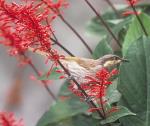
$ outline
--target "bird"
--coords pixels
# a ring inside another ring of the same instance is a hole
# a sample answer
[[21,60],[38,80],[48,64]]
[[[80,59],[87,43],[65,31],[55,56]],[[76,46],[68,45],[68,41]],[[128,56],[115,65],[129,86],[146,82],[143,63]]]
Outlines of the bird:
[[121,63],[122,62],[128,62],[128,60],[120,57],[116,55],[112,54],[107,54],[103,56],[95,60],[95,59],[84,58],[80,57],[69,57],[71,56],[67,57],[67,56],[60,60],[61,62],[65,67],[70,72],[71,76],[78,80],[79,83],[83,83],[84,82],[84,78],[87,76],[94,76],[98,70],[102,69],[103,68],[110,68],[116,65]]
[[[71,79],[72,77],[75,78],[80,83],[84,82],[85,79],[83,79],[87,76],[94,76],[98,70],[102,69],[103,68],[110,68],[121,63],[122,62],[128,62],[130,61],[124,58],[119,57],[118,55],[112,54],[107,54],[97,59],[93,59],[81,57],[71,56],[64,56],[63,59],[58,60],[62,63],[62,64],[68,71],[70,73]],[[41,55],[46,56],[48,55],[48,53],[38,50],[36,50],[36,53]],[[30,51],[34,51],[34,49],[30,47],[29,49]],[[63,72],[65,73],[64,70]]]

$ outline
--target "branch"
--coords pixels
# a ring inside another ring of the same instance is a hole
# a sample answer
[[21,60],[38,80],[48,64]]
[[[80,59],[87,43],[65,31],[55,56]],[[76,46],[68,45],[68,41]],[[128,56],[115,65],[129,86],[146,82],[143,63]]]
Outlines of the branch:
[[[56,101],[58,99],[56,97],[49,88],[46,81],[41,81],[44,85],[45,88],[49,94],[53,99],[54,100]],[[40,75],[37,69],[34,65],[34,64],[31,63],[33,62],[29,62],[29,64],[30,66],[37,75],[40,76]],[[26,58],[28,58],[25,54],[21,54]]]
[[122,46],[119,41],[110,28],[101,16],[101,14],[99,14],[96,10],[91,4],[88,0],[84,0],[87,4],[93,11],[96,15],[101,21],[103,25],[104,25],[106,29],[114,39],[119,46],[121,49],[122,47]]

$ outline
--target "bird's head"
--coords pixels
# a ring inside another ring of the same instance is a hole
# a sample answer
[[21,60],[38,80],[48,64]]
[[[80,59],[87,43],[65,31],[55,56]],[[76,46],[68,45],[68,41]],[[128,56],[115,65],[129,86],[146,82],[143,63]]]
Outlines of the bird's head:
[[102,57],[98,59],[99,64],[103,65],[105,67],[110,67],[121,63],[122,62],[128,62],[128,60],[123,58],[120,58],[119,56],[111,54],[106,54],[108,55],[105,55]]

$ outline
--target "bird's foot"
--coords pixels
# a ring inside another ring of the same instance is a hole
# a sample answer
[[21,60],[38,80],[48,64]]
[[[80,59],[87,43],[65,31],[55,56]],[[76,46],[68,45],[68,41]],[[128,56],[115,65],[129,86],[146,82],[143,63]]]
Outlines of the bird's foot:
[[69,81],[74,79],[74,77],[75,76],[71,75],[67,77],[68,82]]
[[85,102],[91,102],[93,98],[94,97],[88,97],[90,96],[84,98]]

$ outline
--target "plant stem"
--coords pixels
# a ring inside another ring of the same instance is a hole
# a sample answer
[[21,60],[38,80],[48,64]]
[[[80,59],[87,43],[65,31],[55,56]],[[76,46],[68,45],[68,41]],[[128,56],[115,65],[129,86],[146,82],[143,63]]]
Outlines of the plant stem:
[[73,56],[74,58],[75,55],[62,45],[58,40],[55,34],[52,32],[53,36],[54,36],[55,40],[52,38],[50,39],[54,42],[67,53],[71,56]]
[[[100,102],[103,113],[105,119],[106,117],[106,115],[103,103],[103,99],[104,98],[100,97]],[[100,96],[102,96],[102,89],[104,85],[101,85],[100,88]]]
[[138,14],[135,7],[131,2],[132,1],[128,0],[130,3],[130,5],[134,12],[140,24],[143,31],[146,36],[148,36],[148,34],[145,28],[143,23]]
[[[72,81],[75,83],[78,88],[82,93],[85,97],[86,98],[88,98],[89,97],[87,93],[82,89],[80,85],[76,80],[75,78],[72,78]],[[70,72],[64,67],[62,63],[58,60],[58,63],[63,69],[68,76],[71,76]],[[97,107],[93,101],[92,100],[86,103],[89,103],[87,104],[91,103],[89,104],[93,106],[91,107],[97,108]],[[98,110],[97,111],[97,112],[102,119],[104,119],[104,117],[102,113]]]
[[51,40],[61,48],[67,53],[71,56],[75,57],[74,56],[74,54],[72,53],[60,43],[56,40],[52,38],[50,38]]
[[72,25],[62,16],[64,15],[60,15],[62,14],[58,11],[60,10],[56,10],[52,8],[50,8],[52,7],[48,5],[50,4],[46,3],[48,2],[44,0],[40,0],[45,4],[55,13],[55,12],[60,14],[58,14],[58,15],[63,22],[70,28],[73,32],[80,40],[90,53],[91,55],[93,53],[91,48],[90,47],[82,37]]
[[[45,88],[49,94],[53,99],[55,101],[58,99],[56,97],[49,88],[46,81],[41,80],[41,81],[44,85]],[[30,66],[37,75],[40,76],[40,75],[37,69],[32,62],[29,62],[29,64]],[[25,54],[21,54],[26,58],[28,58]]]
[[88,50],[90,53],[91,55],[93,53],[92,50],[86,42],[76,30],[64,17],[60,14],[59,15],[59,16],[64,23],[70,28],[73,32],[81,41]]
[[[86,99],[87,97],[88,99],[88,97],[87,93],[83,90],[78,82],[73,78],[72,79],[73,81],[81,92],[82,92]],[[62,68],[68,76],[71,76],[70,72],[68,71],[60,61],[58,61],[58,63]],[[91,103],[92,107],[97,108],[97,107],[92,100],[91,102],[90,100],[90,105]],[[57,45],[58,41],[58,40],[54,33],[52,32],[55,39],[54,42],[56,42]],[[103,120],[104,118],[102,114],[98,109],[97,112],[101,118],[102,116]],[[71,56],[75,56],[72,54],[71,52]],[[62,44],[58,45],[61,46],[61,45]],[[68,51],[67,50],[67,52],[68,52]],[[70,53],[69,52],[69,54],[70,54]]]
[[[55,44],[56,44],[61,48],[67,53],[71,56],[75,57],[73,56],[75,55],[71,52],[60,43],[57,38],[53,31],[50,29],[50,31],[52,34],[54,38],[55,39],[51,38],[50,38],[54,43]],[[48,26],[49,24],[48,18],[47,17],[46,22]]]
[[[74,33],[81,41],[89,51],[92,55],[92,50],[91,49],[88,45],[80,35],[72,26],[73,25],[69,25],[71,24],[67,22],[63,16],[59,13],[59,15],[58,15],[61,19]],[[75,83],[78,88],[82,93],[85,97],[86,98],[88,98],[89,97],[87,93],[82,89],[80,85],[76,80],[76,79],[72,77],[73,78],[71,78],[74,83]],[[64,65],[58,60],[57,61],[60,66],[68,76],[71,76],[70,72],[66,69]],[[87,101],[88,104],[95,108],[97,108],[96,104],[91,100],[88,102]],[[48,5],[46,1],[42,0],[40,1],[42,1],[54,12],[60,12],[57,10],[55,10]],[[104,118],[104,117],[100,110],[96,110],[99,115],[103,120]],[[53,56],[53,54],[49,49],[49,54],[50,52]],[[54,37],[56,40],[54,40],[58,42],[56,38]]]
[[[82,93],[85,97],[86,98],[88,98],[89,97],[87,93],[82,89],[80,85],[76,80],[75,78],[71,78],[71,80],[75,83],[78,88]],[[62,68],[67,75],[70,76],[71,76],[70,72],[66,69],[64,65],[58,60],[57,61],[60,66],[61,68],[62,66]],[[97,108],[97,107],[93,101],[92,100],[86,103],[88,103],[88,104],[95,108]],[[99,115],[102,119],[104,119],[103,114],[98,110],[96,110]],[[50,54],[53,55],[53,51],[52,53],[51,50],[48,49]],[[36,67],[32,66],[34,69],[34,70],[38,72],[35,68]],[[47,55],[42,54],[45,56]],[[56,41],[55,39],[54,41]],[[56,37],[56,36],[55,35],[55,37]],[[32,64],[31,63],[31,65],[32,65]]]
[[88,0],[84,0],[87,4],[93,11],[96,15],[101,21],[103,25],[104,25],[106,29],[114,39],[119,46],[121,49],[122,47],[122,46],[119,41],[110,28],[101,16],[101,13],[100,15]]
[[119,18],[120,16],[117,10],[113,4],[110,0],[103,0],[107,2],[107,3],[112,9]]
[[[80,91],[81,91],[85,98],[88,98],[89,97],[87,93],[82,89],[80,85],[76,80],[76,79],[72,77],[71,79],[76,85]],[[72,75],[70,73],[61,62],[60,60],[57,60],[57,62],[67,75],[70,77]],[[95,108],[97,108],[97,107],[93,101],[91,99],[88,103],[87,101],[88,104]],[[101,114],[100,110],[96,110],[99,115],[103,120],[104,118],[104,117],[102,113]],[[50,49],[49,52],[51,55],[54,55],[53,52],[52,53]]]

